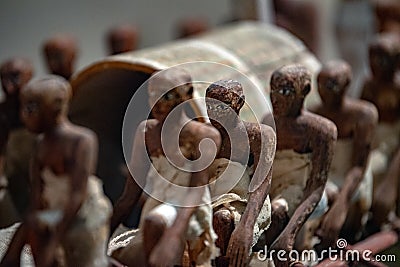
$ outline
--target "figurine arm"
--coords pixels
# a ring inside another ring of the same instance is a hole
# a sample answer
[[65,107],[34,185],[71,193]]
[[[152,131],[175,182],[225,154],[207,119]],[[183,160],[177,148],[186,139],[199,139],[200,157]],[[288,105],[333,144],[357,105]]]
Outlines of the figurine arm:
[[354,129],[352,162],[353,167],[348,172],[346,176],[342,187],[337,198],[338,205],[337,203],[332,206],[339,205],[344,207],[340,210],[346,214],[348,211],[343,208],[348,206],[349,202],[360,184],[362,182],[367,165],[372,142],[373,140],[373,136],[378,120],[378,113],[374,105],[364,102],[364,113],[359,117]]
[[[206,189],[204,186],[208,184],[209,178],[208,168],[191,174],[190,187],[185,200],[185,207],[180,208],[174,222],[163,234],[160,240],[151,253],[149,261],[151,266],[161,266],[160,264],[167,266],[177,258],[182,256],[181,252],[182,252],[185,245],[185,237],[189,224],[190,219],[201,200]],[[207,135],[200,130],[198,134],[200,137],[198,141],[202,140],[201,137],[207,137],[212,139],[217,146],[217,154],[220,148],[221,140],[219,133],[216,129],[207,126]],[[215,155],[207,154],[207,150],[201,152],[208,155],[202,155],[200,156],[208,158]],[[200,154],[200,150],[195,151],[195,158],[199,158]]]
[[357,122],[355,126],[353,140],[354,138],[352,161],[354,166],[358,166],[364,168],[366,167],[373,139],[376,126],[378,122],[378,112],[376,108],[373,104],[363,101],[363,114],[359,117]]
[[272,175],[272,165],[275,153],[276,145],[276,135],[272,128],[266,125],[260,125],[260,130],[261,134],[258,142],[250,142],[251,151],[254,156],[254,166],[255,172],[249,186],[249,196],[247,205],[239,223],[233,232],[229,241],[227,255],[229,258],[232,266],[242,266],[238,264],[246,264],[249,260],[249,253],[253,239],[253,232],[254,226],[266,199],[270,188]]
[[320,200],[324,190],[330,165],[332,159],[333,151],[337,137],[337,130],[335,125],[331,122],[324,119],[320,119],[315,122],[319,124],[311,134],[310,136],[315,136],[310,144],[312,151],[312,169],[304,191],[303,202],[298,206],[285,229],[275,242],[278,249],[286,249],[290,250],[293,246],[297,233],[314,210]]
[[[191,216],[197,207],[194,205],[190,205],[190,203],[200,203],[201,198],[203,197],[205,188],[204,185],[207,185],[209,181],[209,175],[208,168],[205,168],[204,170],[192,173],[190,182],[190,186],[189,191],[185,200],[185,203],[188,203],[189,207],[185,207],[181,208],[169,232],[173,232],[181,236],[186,232],[189,221]],[[207,126],[202,134],[200,130],[199,136],[203,138],[200,138],[198,144],[204,138],[210,138],[216,146],[218,154],[221,144],[221,138],[219,132],[214,128]],[[213,157],[212,153],[207,154],[208,150],[203,150],[201,155],[199,150],[197,149],[195,153],[195,158],[203,157],[208,158]],[[201,190],[198,188],[201,187]]]
[[[137,184],[136,179],[140,180],[142,186],[145,186],[146,180],[146,176],[149,169],[149,159],[146,151],[145,138],[146,121],[143,121],[138,127],[135,136],[132,152],[132,156],[130,162],[130,171],[128,171],[128,175],[126,178],[125,186],[122,194],[115,204],[113,214],[111,219],[111,223],[110,234],[112,234],[118,226],[121,223],[127,218],[135,205],[139,201],[141,194],[142,196],[143,189]],[[134,173],[135,177],[132,176],[132,170]]]
[[261,125],[261,129],[262,139],[253,146],[254,164],[254,173],[249,188],[249,197],[248,202],[240,223],[245,226],[253,228],[260,211],[268,194],[270,188],[272,175],[272,165],[275,153],[276,145],[276,136],[274,130],[270,127],[265,125]]

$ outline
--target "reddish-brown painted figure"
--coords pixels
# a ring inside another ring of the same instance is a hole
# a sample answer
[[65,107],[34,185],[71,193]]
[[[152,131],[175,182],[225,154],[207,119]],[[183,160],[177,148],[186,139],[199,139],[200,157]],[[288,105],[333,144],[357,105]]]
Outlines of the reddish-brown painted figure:
[[[238,183],[228,192],[219,196],[213,203],[214,213],[213,222],[214,228],[218,236],[217,245],[220,249],[221,255],[227,257],[231,266],[247,266],[250,260],[249,253],[260,237],[270,224],[270,201],[268,197],[268,192],[270,187],[272,172],[271,168],[275,150],[276,142],[275,132],[270,126],[261,124],[242,121],[238,115],[245,102],[245,98],[241,84],[233,80],[221,80],[210,85],[206,91],[207,112],[213,126],[217,128],[221,135],[222,139],[221,149],[210,169],[216,172],[212,175],[219,176],[224,168],[229,168],[228,164],[239,166],[239,170],[243,165],[243,174],[239,171],[229,173],[230,179],[240,179]],[[241,132],[246,133],[247,142],[236,140],[235,136]],[[223,266],[226,259],[220,257],[217,266]],[[247,156],[251,157],[255,160],[249,168]],[[252,169],[248,174],[248,168]],[[251,171],[255,174],[250,175]]]
[[[33,137],[24,129],[19,116],[20,104],[19,96],[21,88],[32,78],[33,72],[33,66],[29,60],[21,58],[13,58],[1,64],[0,71],[1,82],[6,101],[0,103],[0,121],[1,125],[0,142],[0,177],[4,169],[4,173],[7,177],[8,183],[8,189],[13,203],[21,216],[24,212],[28,204],[29,188],[30,188],[28,179],[29,173],[29,153],[31,152],[33,143]],[[8,146],[8,153],[5,151]]]
[[338,131],[338,139],[334,151],[333,158],[328,177],[329,185],[339,190],[334,202],[325,216],[317,233],[321,239],[320,248],[327,248],[334,245],[341,229],[347,241],[354,240],[356,233],[359,233],[362,225],[362,218],[367,216],[371,205],[373,188],[372,175],[368,161],[374,134],[378,119],[378,113],[374,105],[366,101],[353,99],[345,96],[351,80],[351,68],[345,61],[331,61],[324,65],[318,76],[318,90],[323,103],[311,109],[316,113],[329,119],[336,124]]
[[50,73],[61,76],[68,80],[69,80],[73,73],[75,65],[78,52],[78,46],[75,38],[69,35],[65,34],[60,34],[53,37],[45,41],[43,48],[44,57],[46,65]]
[[378,110],[379,114],[379,121],[376,131],[373,144],[373,152],[371,155],[371,162],[373,163],[374,187],[375,189],[372,209],[374,222],[378,227],[388,220],[388,213],[395,208],[398,197],[397,185],[399,177],[392,171],[391,162],[400,143],[400,83],[397,77],[400,55],[400,38],[397,34],[389,33],[382,33],[372,40],[369,47],[369,53],[370,67],[372,75],[365,80],[361,98],[374,103]]
[[107,43],[109,54],[112,55],[123,53],[136,50],[138,44],[139,34],[138,30],[136,27],[129,25],[120,25],[113,28],[108,32],[107,37]]
[[16,233],[2,262],[2,266],[17,266],[22,248],[25,243],[30,244],[36,266],[53,266],[57,263],[63,262],[68,266],[109,266],[105,254],[108,238],[108,225],[111,212],[111,205],[102,192],[101,182],[93,176],[96,167],[97,157],[97,139],[93,131],[71,124],[67,118],[68,103],[71,93],[71,87],[65,79],[55,76],[31,81],[21,90],[21,117],[28,130],[39,134],[32,157],[31,168],[31,177],[32,187],[30,208],[25,219]]
[[[211,220],[212,213],[210,204],[206,205],[194,206],[185,204],[207,199],[211,200],[207,186],[192,191],[191,187],[197,187],[208,184],[209,176],[207,168],[194,172],[185,172],[173,165],[167,158],[167,154],[172,158],[178,158],[181,152],[187,160],[192,161],[200,157],[199,144],[204,139],[212,140],[218,152],[221,141],[218,131],[211,126],[192,120],[188,122],[188,118],[184,109],[178,105],[192,98],[193,87],[190,74],[181,69],[168,69],[155,74],[148,84],[149,103],[152,108],[151,113],[154,119],[145,120],[138,126],[133,143],[132,157],[129,164],[131,172],[126,181],[124,192],[115,205],[111,225],[112,232],[131,211],[133,207],[138,201],[144,190],[136,182],[152,190],[146,192],[150,195],[145,202],[141,216],[139,228],[142,233],[142,238],[145,260],[150,266],[173,266],[182,264],[182,258],[186,242],[188,246],[190,260],[198,264],[209,263],[214,249],[215,235],[212,229]],[[179,185],[187,187],[189,191],[183,195],[176,191],[173,185],[181,176]],[[180,207],[170,204],[181,198],[184,207]],[[132,262],[122,262],[133,267],[139,259],[128,259]],[[174,146],[173,138],[179,137],[179,147]],[[167,142],[162,141],[162,129],[167,135]],[[167,115],[172,120],[174,125],[166,123]],[[201,156],[207,156],[208,150],[202,150]],[[171,181],[168,185],[161,183],[164,179]],[[193,228],[196,224],[201,227],[195,232]],[[128,245],[126,249],[136,250]],[[160,198],[154,198],[160,194]],[[200,259],[205,262],[198,262]]]
[[[311,91],[311,74],[306,68],[300,65],[289,65],[276,70],[271,77],[271,100],[273,108],[273,118],[275,122],[277,134],[277,147],[273,167],[273,174],[270,195],[272,199],[272,225],[266,234],[267,244],[272,242],[271,249],[289,251],[293,248],[296,236],[300,229],[320,202],[324,190],[337,136],[337,128],[331,121],[303,109],[303,103],[306,96]],[[274,258],[276,266],[288,266],[290,262],[280,262]],[[263,120],[266,124],[271,121],[271,114]]]

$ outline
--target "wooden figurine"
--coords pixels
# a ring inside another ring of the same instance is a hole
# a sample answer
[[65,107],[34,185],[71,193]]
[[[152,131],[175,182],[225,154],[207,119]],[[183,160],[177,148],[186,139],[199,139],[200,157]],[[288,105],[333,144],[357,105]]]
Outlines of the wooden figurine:
[[[223,261],[229,261],[231,266],[247,266],[250,261],[250,256],[251,249],[258,241],[263,232],[268,228],[271,221],[271,206],[268,194],[271,182],[272,170],[272,163],[274,156],[276,141],[275,131],[269,126],[261,124],[242,121],[239,117],[239,113],[245,102],[245,98],[241,84],[233,80],[220,80],[210,85],[206,91],[206,98],[207,112],[213,126],[220,132],[222,139],[221,149],[210,168],[212,174],[217,181],[224,175],[229,176],[229,180],[238,179],[237,183],[230,191],[223,194],[218,194],[213,201],[214,214],[213,219],[213,225],[218,237],[216,243],[223,257],[217,261],[217,266],[223,266]],[[245,133],[246,141],[240,140],[240,133]],[[252,166],[248,166],[249,161],[247,157],[253,159]],[[214,188],[210,186],[212,195],[214,196]]]
[[365,81],[361,98],[371,102],[377,107],[379,115],[379,119],[372,147],[371,159],[375,190],[374,194],[372,211],[375,224],[379,227],[388,220],[388,213],[394,207],[398,197],[398,193],[396,185],[399,178],[388,172],[391,161],[394,157],[396,148],[398,148],[400,143],[400,83],[396,75],[399,64],[400,48],[400,39],[397,34],[389,33],[384,33],[375,37],[370,44],[369,49],[369,53],[370,67],[372,75]]
[[[196,168],[197,160],[200,155],[199,144],[204,139],[212,140],[218,151],[221,141],[220,136],[217,130],[210,126],[193,120],[189,121],[185,111],[180,104],[191,99],[193,90],[191,76],[183,69],[168,69],[153,75],[148,84],[149,101],[153,118],[142,122],[138,127],[133,144],[132,157],[129,164],[132,175],[127,177],[125,189],[122,195],[115,205],[111,226],[112,231],[116,228],[130,212],[144,190],[138,184],[150,189],[145,191],[150,195],[144,205],[139,226],[145,258],[146,265],[155,266],[168,266],[181,265],[186,242],[191,264],[210,266],[210,261],[215,253],[214,243],[216,238],[212,226],[212,217],[211,200],[208,187],[209,177],[207,168],[193,172],[181,169],[188,164]],[[135,257],[128,259],[117,257],[119,261],[130,266],[138,266],[139,258]],[[129,255],[133,255],[138,248],[134,246],[135,241],[133,239],[125,249]],[[183,153],[186,163],[174,164],[169,160],[177,158]],[[176,191],[175,184],[185,187],[184,193]],[[161,140],[162,129],[166,135],[167,142]],[[165,123],[167,116],[172,119],[173,125]],[[201,156],[207,156],[208,150],[204,149]],[[196,206],[191,203],[200,202],[205,204]],[[173,142],[174,138],[179,139],[179,144]]]
[[107,43],[109,54],[112,55],[123,53],[136,50],[138,42],[139,37],[139,33],[136,27],[129,25],[118,25],[110,30],[107,35]]
[[45,78],[31,81],[21,90],[21,117],[27,129],[35,133],[39,134],[31,163],[31,177],[32,187],[30,208],[26,217],[16,233],[9,247],[9,251],[2,261],[2,266],[16,266],[13,260],[19,260],[19,254],[24,244],[28,243],[31,247],[33,256],[36,266],[53,266],[57,263],[69,266],[109,266],[105,253],[108,239],[109,219],[111,212],[111,205],[103,193],[101,182],[93,174],[96,168],[97,154],[97,139],[94,133],[88,129],[76,126],[69,122],[67,118],[68,103],[71,93],[71,87],[65,79],[57,76],[50,76]]
[[326,248],[334,246],[341,230],[347,241],[353,242],[367,219],[372,200],[373,179],[369,162],[369,156],[374,134],[378,119],[378,112],[374,105],[366,101],[350,98],[345,95],[352,78],[351,67],[345,61],[337,60],[326,63],[322,68],[318,76],[318,91],[323,103],[311,109],[317,114],[329,119],[335,123],[338,131],[338,139],[335,147],[332,161],[328,176],[328,187],[331,192],[336,189],[338,192],[333,203],[325,216],[317,233],[321,239],[320,248]]
[[[272,221],[271,228],[266,232],[267,244],[272,243],[270,249],[290,251],[293,247],[297,233],[313,212],[314,217],[322,216],[325,210],[326,203],[322,198],[337,136],[337,128],[331,121],[303,109],[303,103],[306,96],[311,91],[311,73],[301,65],[289,65],[276,70],[272,75],[270,83],[271,89],[270,95],[273,108],[273,118],[275,122],[277,134],[277,149],[273,165],[273,174],[270,195],[272,199]],[[275,259],[275,265],[282,266],[288,266],[289,262],[280,262]],[[271,121],[271,115],[267,115],[264,119],[265,124]],[[287,224],[282,218],[288,218]]]
[[75,38],[69,35],[65,34],[60,34],[54,36],[44,42],[43,51],[45,59],[46,64],[50,73],[61,76],[68,80],[69,80],[73,73],[75,65],[78,52],[78,46]]
[[33,72],[33,66],[29,60],[22,58],[13,58],[4,62],[0,68],[0,72],[1,82],[5,97],[5,101],[0,104],[0,119],[1,123],[0,144],[0,169],[4,169],[4,174],[7,179],[9,196],[18,212],[20,216],[25,212],[28,204],[30,184],[28,179],[29,175],[29,160],[33,147],[35,137],[24,128],[20,119],[19,113],[20,107],[20,102],[19,98],[21,88],[32,78]]

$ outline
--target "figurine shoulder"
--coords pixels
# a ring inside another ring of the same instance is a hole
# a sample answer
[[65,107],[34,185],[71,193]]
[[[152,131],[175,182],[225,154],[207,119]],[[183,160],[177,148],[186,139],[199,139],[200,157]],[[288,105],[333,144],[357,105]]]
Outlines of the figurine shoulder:
[[[62,142],[65,146],[70,147],[75,147],[76,145],[82,149],[82,147],[85,149],[92,149],[97,147],[98,141],[96,133],[88,128],[72,124],[70,124],[60,135],[58,142]],[[45,140],[45,135],[43,135],[42,138],[38,137],[39,146],[42,142],[42,139]]]
[[337,140],[337,128],[335,124],[330,120],[326,118],[316,114],[308,111],[304,111],[302,116],[303,118],[303,123],[306,123],[310,130],[310,133],[316,137],[316,138],[320,138],[325,139],[328,141],[333,141]]
[[359,99],[353,100],[354,99],[350,100],[351,106],[356,117],[359,122],[364,122],[370,124],[376,124],[378,121],[378,111],[375,105],[372,103],[368,101],[362,100],[357,100]]

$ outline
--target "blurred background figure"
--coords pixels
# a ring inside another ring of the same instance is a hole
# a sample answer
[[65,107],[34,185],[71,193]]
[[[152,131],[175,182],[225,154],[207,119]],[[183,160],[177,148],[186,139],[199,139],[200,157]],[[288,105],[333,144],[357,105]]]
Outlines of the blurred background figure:
[[283,27],[303,41],[308,48],[315,54],[318,55],[319,45],[319,40],[318,36],[320,24],[320,15],[317,4],[313,1],[309,1],[303,0],[304,1],[292,0],[273,0],[274,15],[274,22],[279,26]]
[[396,75],[400,57],[400,35],[393,33],[380,33],[369,43],[369,48],[370,76],[365,79],[363,88],[361,98],[374,103],[378,109],[379,115],[379,123],[376,130],[372,147],[373,151],[371,155],[372,169],[374,177],[374,187],[375,189],[372,210],[374,216],[373,221],[377,228],[388,221],[388,215],[396,205],[398,199],[398,188],[397,186],[399,178],[395,170],[395,166],[391,167],[392,162],[397,162],[395,154],[400,145],[400,83]]
[[127,52],[136,50],[138,45],[139,35],[139,31],[135,26],[126,24],[122,24],[114,27],[109,30],[107,34],[107,42],[108,54],[113,55]]
[[78,47],[76,39],[72,36],[68,34],[59,34],[50,38],[45,41],[43,47],[44,57],[45,63],[50,73],[61,76],[68,80],[69,80],[73,73],[78,52]]
[[188,37],[208,31],[209,29],[210,28],[206,19],[201,17],[188,17],[180,20],[177,25],[177,37],[179,38],[183,38]]
[[33,72],[33,67],[30,61],[26,59],[16,57],[3,62],[0,67],[0,73],[2,89],[5,96],[5,102],[0,104],[2,107],[1,112],[6,112],[7,120],[10,128],[14,128],[21,127],[22,124],[19,118],[19,92],[22,87],[32,78]]
[[5,97],[4,101],[0,103],[0,215],[0,226],[7,226],[17,221],[19,217],[23,214],[28,204],[29,188],[29,181],[28,177],[29,169],[29,158],[31,150],[33,146],[33,137],[24,128],[19,116],[20,102],[19,97],[21,88],[33,77],[33,70],[32,63],[27,59],[15,57],[7,60],[0,65],[0,73],[2,89]]

